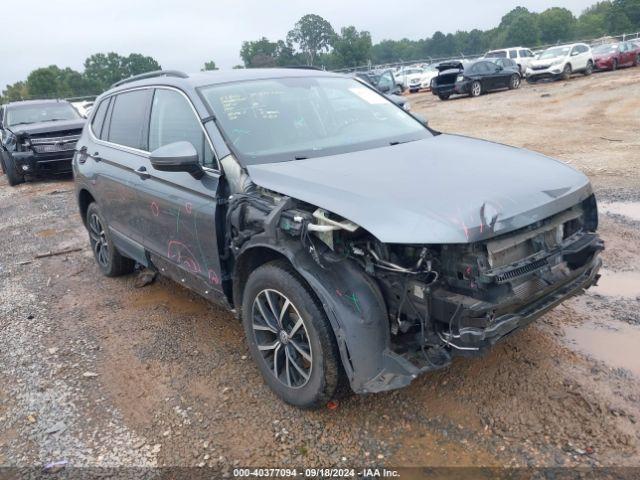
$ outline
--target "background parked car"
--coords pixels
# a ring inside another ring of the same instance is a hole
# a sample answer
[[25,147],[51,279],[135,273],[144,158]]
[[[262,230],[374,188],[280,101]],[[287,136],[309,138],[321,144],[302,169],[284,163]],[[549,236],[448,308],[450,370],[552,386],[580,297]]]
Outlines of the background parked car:
[[486,59],[504,68],[515,70],[519,72],[520,74],[520,70],[518,64],[513,60],[509,58],[495,57]]
[[489,51],[483,57],[487,59],[496,58],[508,58],[513,60],[516,64],[522,77],[531,61],[535,58],[534,53],[529,49],[522,47],[512,47],[510,48],[500,49]]
[[418,91],[422,88],[422,86],[424,79],[425,73],[422,68],[404,68],[399,74],[399,80],[402,86],[405,90],[409,90],[412,94]]
[[410,103],[407,98],[401,95],[403,89],[397,83],[392,71],[388,70],[379,75],[374,73],[366,72],[359,72],[355,74],[356,79],[365,82],[375,88],[393,102],[407,111],[411,110]]
[[85,121],[69,102],[61,100],[32,100],[9,103],[0,107],[0,162],[11,186],[24,182],[26,175],[34,176],[46,173],[71,173],[71,160]]
[[619,67],[626,67],[638,65],[640,58],[639,49],[631,42],[620,42],[611,44],[599,45],[593,48],[593,53],[595,68],[599,70],[615,70]]
[[519,87],[521,79],[518,69],[513,67],[505,68],[489,60],[482,59],[477,61],[464,64],[460,61],[444,62],[438,65],[439,75],[432,81],[432,93],[442,100],[446,100],[453,94],[467,94],[472,97],[476,97],[487,91],[505,88],[514,89]]
[[531,83],[545,79],[549,80],[568,79],[572,73],[579,72],[589,75],[592,73],[594,66],[592,51],[588,44],[580,43],[570,44],[557,46],[546,49],[538,58],[532,61],[526,71],[526,80]]

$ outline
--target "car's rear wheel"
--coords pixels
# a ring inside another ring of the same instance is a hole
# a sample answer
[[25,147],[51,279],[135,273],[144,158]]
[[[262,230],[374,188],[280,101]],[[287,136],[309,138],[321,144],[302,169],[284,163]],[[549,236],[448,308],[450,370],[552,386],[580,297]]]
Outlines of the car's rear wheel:
[[617,59],[613,59],[612,64],[612,71],[613,71],[617,70],[618,66],[618,62]]
[[593,73],[593,63],[590,59],[587,63],[584,73],[585,76],[589,76],[590,75]]
[[440,100],[442,100],[444,101],[449,99],[450,97],[450,95],[448,94],[438,94],[438,98],[439,96]]
[[564,80],[568,80],[571,76],[572,72],[572,68],[570,64],[566,64],[563,69],[562,73],[562,77]]
[[521,79],[519,75],[515,74],[510,77],[509,85],[509,89],[515,89],[519,88],[521,81]]
[[134,261],[121,255],[114,246],[107,224],[98,205],[94,202],[89,205],[86,216],[86,225],[89,235],[90,242],[94,257],[100,269],[105,276],[112,277],[123,275],[133,272],[135,265]]
[[481,95],[482,91],[482,86],[480,82],[476,80],[477,81],[473,81],[470,87],[470,96],[473,97],[477,97]]
[[1,158],[2,166],[3,170],[7,177],[8,182],[10,186],[14,186],[19,184],[24,183],[25,179],[24,175],[18,174],[15,163],[11,155],[5,152],[1,152]]
[[250,274],[245,287],[242,306],[242,319],[250,352],[268,386],[287,403],[303,408],[317,408],[327,403],[336,393],[341,374],[341,369],[337,344],[328,320],[309,288],[286,263],[277,261],[263,265]]
[[639,54],[635,57],[633,65],[636,66],[640,65],[640,54]]

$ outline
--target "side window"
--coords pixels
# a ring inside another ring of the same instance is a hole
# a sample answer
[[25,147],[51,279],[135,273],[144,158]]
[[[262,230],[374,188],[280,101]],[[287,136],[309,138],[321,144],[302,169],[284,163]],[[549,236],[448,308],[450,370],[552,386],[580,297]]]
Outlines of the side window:
[[519,52],[519,56],[523,58],[526,58],[532,56],[528,50],[522,49]]
[[95,114],[92,121],[91,128],[94,134],[98,138],[102,138],[102,131],[103,127],[108,106],[111,99],[110,98],[102,101],[101,102],[96,110]]
[[203,166],[217,168],[212,151],[200,123],[188,101],[179,93],[173,90],[157,89],[153,97],[149,129],[149,150],[152,151],[162,146],[179,141],[189,141],[198,152],[200,161]]
[[118,95],[112,100],[113,104],[110,123],[108,138],[110,142],[142,150],[146,150],[143,139],[143,133],[146,129],[147,121],[148,103],[152,91],[149,89],[144,89],[123,93]]
[[513,49],[514,50],[509,50],[509,58],[517,58],[517,50]]

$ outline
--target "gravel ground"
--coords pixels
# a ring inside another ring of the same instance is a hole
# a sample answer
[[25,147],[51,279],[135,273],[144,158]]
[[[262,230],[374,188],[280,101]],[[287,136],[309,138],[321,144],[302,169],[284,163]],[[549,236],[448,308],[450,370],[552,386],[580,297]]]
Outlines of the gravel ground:
[[[0,392],[0,466],[29,467],[63,460],[72,466],[216,466],[227,472],[235,466],[485,466],[640,466],[640,387],[628,357],[606,358],[567,337],[567,328],[615,328],[620,324],[640,332],[639,298],[610,296],[595,291],[566,302],[533,325],[510,337],[483,358],[457,359],[449,369],[425,375],[401,391],[342,399],[336,408],[307,413],[285,405],[269,392],[247,354],[242,329],[232,315],[163,278],[144,288],[134,288],[135,275],[114,279],[99,276],[73,198],[71,180],[49,180],[8,187],[4,176],[0,178]],[[432,127],[522,146],[553,155],[588,173],[602,201],[639,202],[640,68],[500,93],[442,102],[427,92],[410,96],[415,110],[427,116]],[[613,282],[618,271],[640,271],[640,231],[638,222],[623,215],[602,215],[600,232],[608,244],[603,259]],[[37,259],[37,254],[67,250],[71,253]]]

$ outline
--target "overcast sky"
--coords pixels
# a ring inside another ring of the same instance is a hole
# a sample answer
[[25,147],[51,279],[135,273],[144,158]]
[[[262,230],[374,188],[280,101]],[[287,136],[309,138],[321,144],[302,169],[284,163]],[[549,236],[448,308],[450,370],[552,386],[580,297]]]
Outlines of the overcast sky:
[[439,30],[445,33],[476,28],[485,29],[497,26],[503,14],[520,4],[535,12],[554,6],[567,7],[576,15],[597,0],[497,0],[493,1],[463,0],[448,2],[429,0],[406,0],[399,2],[376,2],[369,0],[112,0],[102,1],[80,0],[30,0],[27,10],[19,9],[4,18],[0,30],[0,88],[24,78],[35,68],[52,64],[81,70],[84,59],[93,53],[114,51],[124,55],[135,52],[153,56],[166,69],[180,69],[188,72],[199,70],[205,61],[213,59],[221,69],[240,63],[239,52],[242,41],[265,36],[271,40],[283,39],[298,19],[306,13],[316,13],[327,19],[338,32],[341,26],[353,25],[360,30],[369,30],[374,42],[384,39],[424,38]]

